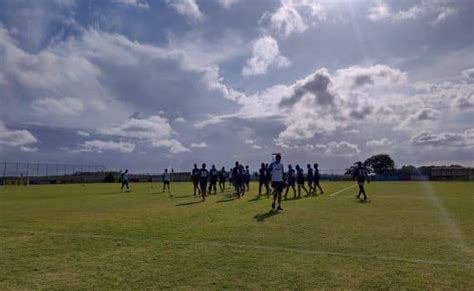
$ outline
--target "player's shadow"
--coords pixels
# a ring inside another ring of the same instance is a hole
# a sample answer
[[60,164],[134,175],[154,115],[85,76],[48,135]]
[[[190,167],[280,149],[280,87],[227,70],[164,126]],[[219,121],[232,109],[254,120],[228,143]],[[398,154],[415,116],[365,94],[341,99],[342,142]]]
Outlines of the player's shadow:
[[234,195],[230,195],[228,194],[224,196],[227,198],[216,201],[216,203],[230,202],[236,200],[240,199],[237,197],[239,196]]
[[199,194],[199,196],[191,194],[191,195],[178,196],[174,196],[171,198],[177,199],[186,198],[195,196],[197,197],[201,197]]
[[354,201],[354,202],[362,204],[370,203],[372,201],[369,200],[357,199],[355,200]]
[[255,215],[254,218],[257,222],[263,222],[267,219],[279,214],[281,213],[279,212],[272,211],[268,212]]
[[199,201],[195,201],[184,203],[177,204],[175,205],[179,207],[183,206],[187,206],[195,204],[201,203],[204,201],[200,200]]

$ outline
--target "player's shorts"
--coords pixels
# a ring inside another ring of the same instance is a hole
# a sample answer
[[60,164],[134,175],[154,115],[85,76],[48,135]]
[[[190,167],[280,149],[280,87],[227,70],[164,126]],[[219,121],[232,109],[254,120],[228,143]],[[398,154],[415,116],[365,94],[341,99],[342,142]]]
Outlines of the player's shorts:
[[164,185],[170,185],[170,181],[164,181]]
[[200,187],[200,188],[204,190],[208,188],[207,187],[208,181],[206,180],[201,180],[199,181]]
[[320,183],[320,179],[319,178],[315,178],[314,180],[314,184],[318,184],[317,185]]
[[304,185],[305,182],[304,179],[297,179],[297,184],[300,185]]
[[288,186],[295,186],[295,179],[288,179]]
[[359,181],[357,182],[359,186],[364,186],[365,181]]
[[129,184],[128,180],[124,180],[123,182],[122,180],[122,186],[125,186],[126,184],[127,188]]
[[278,192],[282,192],[284,187],[284,183],[282,182],[272,182],[272,187],[274,190],[274,191]]
[[197,185],[198,183],[199,185],[200,179],[198,178],[194,178],[193,181],[193,183]]

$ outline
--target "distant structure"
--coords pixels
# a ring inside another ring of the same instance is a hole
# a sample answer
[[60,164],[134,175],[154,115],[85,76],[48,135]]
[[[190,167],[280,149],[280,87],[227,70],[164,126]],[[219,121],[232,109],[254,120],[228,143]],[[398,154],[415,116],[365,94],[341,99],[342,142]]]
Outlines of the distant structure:
[[474,180],[474,168],[469,167],[453,166],[435,166],[431,168],[431,176],[441,180],[442,179],[447,179],[451,180],[456,179],[463,179]]

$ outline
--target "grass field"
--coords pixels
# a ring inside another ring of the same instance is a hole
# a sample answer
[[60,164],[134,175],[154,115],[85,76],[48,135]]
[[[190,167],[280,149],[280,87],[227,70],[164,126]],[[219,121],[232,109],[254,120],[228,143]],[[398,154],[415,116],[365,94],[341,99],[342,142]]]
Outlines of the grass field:
[[119,184],[52,185],[21,187],[0,187],[0,289],[44,289],[179,288],[234,289],[341,288],[383,289],[392,288],[437,288],[474,289],[474,182],[382,182],[368,184],[369,202],[361,203],[355,199],[356,187],[331,195],[354,184],[349,182],[327,182],[322,184],[327,194],[317,197],[284,201],[284,212],[268,216],[271,201],[265,198],[257,200],[254,184],[250,193],[240,200],[226,194],[213,195],[203,203],[192,195],[191,183],[173,183],[174,198],[160,192],[161,184],[132,184],[132,193],[119,193]]

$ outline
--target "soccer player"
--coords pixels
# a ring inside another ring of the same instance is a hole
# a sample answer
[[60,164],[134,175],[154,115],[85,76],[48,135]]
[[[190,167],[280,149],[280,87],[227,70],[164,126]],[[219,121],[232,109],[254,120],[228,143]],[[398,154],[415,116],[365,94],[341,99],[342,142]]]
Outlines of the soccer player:
[[231,166],[228,174],[229,178],[228,176],[229,180],[229,186],[231,189],[234,185],[233,176],[233,167]]
[[363,201],[367,201],[367,196],[364,187],[365,180],[367,183],[371,183],[370,182],[367,171],[360,161],[358,162],[357,163],[357,167],[353,175],[353,180],[356,180],[358,184],[359,188],[359,192],[357,196],[356,196],[359,200],[362,193],[364,196]]
[[245,166],[244,177],[246,189],[246,191],[247,191],[251,190],[249,188],[250,180],[251,176],[250,178],[250,173],[249,166],[247,165]]
[[162,176],[163,184],[163,191],[164,193],[167,187],[168,191],[169,193],[170,191],[170,180],[171,180],[169,172],[168,174],[168,169],[165,169],[165,170]]
[[313,183],[314,190],[316,195],[317,193],[317,189],[318,187],[321,193],[319,194],[324,194],[324,192],[321,186],[320,185],[320,174],[319,170],[318,165],[316,162],[314,165],[314,185]]
[[284,184],[284,167],[281,161],[281,154],[277,154],[275,157],[275,161],[269,167],[271,175],[272,186],[274,193],[272,207],[272,211],[284,210],[281,206],[282,194]]
[[310,164],[307,164],[307,180],[309,191],[307,195],[305,196],[309,196],[313,194],[314,192],[313,183],[314,177],[313,173],[313,169],[312,169]]
[[235,186],[236,193],[239,197],[240,198],[243,196],[242,191],[242,169],[238,161],[237,163],[236,161],[235,166],[232,171],[232,177],[234,184],[234,188]]
[[219,173],[219,183],[220,191],[223,192],[225,191],[225,187],[226,179],[227,174],[225,170],[225,167],[222,167],[221,171]]
[[128,173],[128,169],[124,169],[126,170],[121,174],[121,184],[122,182],[121,188],[122,193],[124,188],[126,185],[126,192],[130,192],[129,185]]
[[285,200],[287,200],[287,196],[290,188],[292,188],[294,196],[293,198],[296,199],[296,195],[295,182],[296,178],[295,171],[292,167],[292,165],[288,165],[288,175],[287,182],[288,182],[285,194]]
[[295,165],[297,178],[298,194],[298,198],[301,198],[301,189],[303,189],[306,193],[308,196],[308,191],[305,187],[304,185],[305,183],[305,179],[303,170],[301,169],[299,165]]
[[267,196],[267,198],[272,191],[271,186],[271,172],[269,168],[269,165],[267,164],[265,164],[267,176],[266,181]]
[[202,167],[200,170],[199,179],[200,188],[200,192],[202,196],[202,200],[205,201],[207,185],[208,184],[209,172],[206,168],[206,164],[204,163],[203,162]]
[[210,172],[210,177],[209,194],[211,194],[213,188],[215,195],[217,192],[217,187],[216,187],[218,179],[219,174],[216,168],[215,169],[215,165],[212,165]]
[[197,166],[197,164],[194,164],[194,167],[192,171],[192,178],[194,189],[194,195],[201,194],[199,186],[200,178],[200,171]]
[[261,167],[259,170],[259,185],[258,198],[262,197],[261,196],[262,185],[263,186],[264,186],[266,190],[267,195],[267,199],[269,196],[269,192],[267,180],[267,169],[264,163],[261,163]]

